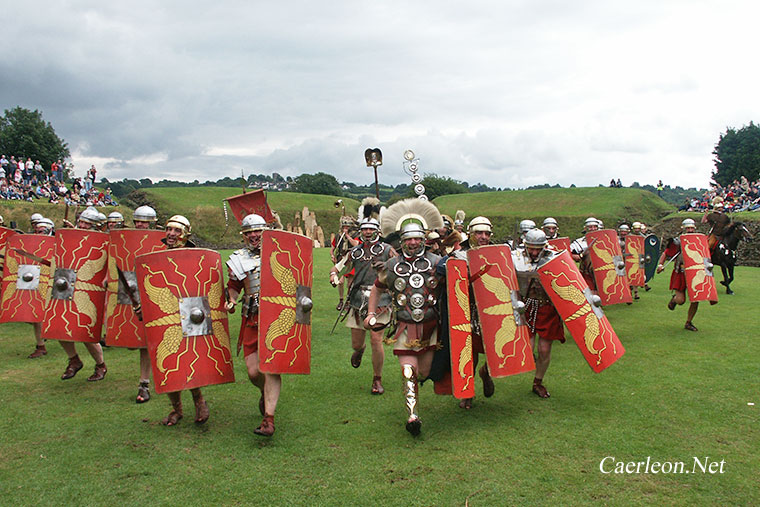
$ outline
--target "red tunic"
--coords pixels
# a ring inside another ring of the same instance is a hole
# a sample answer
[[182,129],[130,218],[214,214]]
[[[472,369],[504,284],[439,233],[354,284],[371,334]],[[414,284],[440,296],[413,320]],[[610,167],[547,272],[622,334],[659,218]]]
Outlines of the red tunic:
[[[244,316],[242,317],[241,326],[238,339],[237,350],[238,354],[242,346],[244,353],[244,358],[258,351],[258,312],[251,318]],[[244,289],[244,280],[239,280],[229,277],[227,285],[228,289],[241,293]]]
[[[554,340],[565,343],[564,327],[562,319],[553,304],[538,304],[534,302],[536,300],[529,300],[527,304],[525,313],[528,317],[529,324],[533,332],[538,334],[539,337],[548,340]],[[535,322],[531,322],[531,318],[534,314],[535,310]]]
[[[683,270],[683,265],[681,259],[677,259],[674,263],[674,267],[671,275],[669,289],[672,290],[676,290],[681,292],[685,292],[687,288],[685,274]],[[680,246],[673,241],[665,250],[665,256],[670,259],[680,252]]]

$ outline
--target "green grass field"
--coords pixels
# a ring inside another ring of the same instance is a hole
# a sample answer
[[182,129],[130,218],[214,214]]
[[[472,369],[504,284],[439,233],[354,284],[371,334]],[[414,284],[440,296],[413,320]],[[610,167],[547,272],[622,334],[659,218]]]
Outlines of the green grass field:
[[[383,397],[369,395],[372,372],[368,353],[359,371],[351,368],[348,332],[342,327],[330,335],[337,295],[327,282],[328,250],[316,250],[311,376],[285,376],[273,438],[267,439],[252,434],[261,419],[257,409],[258,391],[248,382],[242,358],[235,358],[236,383],[204,388],[212,416],[204,427],[193,425],[191,396],[185,392],[186,418],[175,428],[158,424],[170,409],[168,397],[155,395],[148,404],[136,405],[138,352],[112,348],[105,351],[109,372],[104,382],[87,383],[94,362],[79,344],[85,367],[73,380],[60,381],[66,357],[59,345],[48,341],[49,355],[37,360],[26,360],[34,345],[31,326],[22,323],[0,325],[0,400],[3,416],[0,420],[0,502],[4,505],[202,505],[423,505],[604,504],[751,505],[760,500],[757,488],[760,394],[755,316],[760,289],[760,269],[737,268],[733,298],[721,294],[718,306],[701,305],[695,320],[697,334],[682,330],[687,307],[666,310],[668,276],[660,276],[635,305],[609,308],[607,314],[628,352],[615,364],[599,375],[591,372],[573,341],[554,346],[552,364],[544,381],[553,396],[545,401],[531,394],[531,373],[496,380],[496,395],[484,400],[479,379],[474,409],[462,411],[452,397],[436,396],[427,382],[420,390],[421,437],[413,438],[404,429],[404,408],[398,364],[387,347]],[[725,461],[724,474],[601,474],[600,461],[609,455],[620,461],[683,461],[691,471],[694,458]],[[229,321],[234,334],[239,326],[238,312]]]

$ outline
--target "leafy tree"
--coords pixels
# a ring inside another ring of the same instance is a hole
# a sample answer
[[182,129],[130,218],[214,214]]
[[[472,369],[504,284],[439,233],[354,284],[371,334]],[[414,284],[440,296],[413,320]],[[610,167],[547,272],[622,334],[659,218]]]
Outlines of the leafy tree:
[[[443,195],[469,193],[468,189],[465,185],[458,181],[454,180],[449,177],[443,177],[432,174],[426,174],[421,182],[425,189],[425,195],[431,200]],[[407,195],[411,197],[416,196],[413,185],[407,192]]]
[[714,161],[716,168],[712,175],[712,179],[721,185],[725,186],[744,176],[750,181],[756,180],[760,174],[760,127],[752,122],[738,130],[729,127],[721,136],[712,153],[715,157]]
[[314,174],[304,174],[300,175],[294,179],[293,191],[303,193],[342,196],[342,190],[340,184],[334,176],[322,172]]
[[70,156],[70,151],[66,143],[56,135],[55,130],[49,122],[45,122],[41,113],[37,110],[32,111],[18,106],[10,110],[5,110],[4,114],[0,119],[0,151],[9,157],[13,155],[30,157],[34,160],[39,160],[43,167],[47,168],[58,159],[62,160]]

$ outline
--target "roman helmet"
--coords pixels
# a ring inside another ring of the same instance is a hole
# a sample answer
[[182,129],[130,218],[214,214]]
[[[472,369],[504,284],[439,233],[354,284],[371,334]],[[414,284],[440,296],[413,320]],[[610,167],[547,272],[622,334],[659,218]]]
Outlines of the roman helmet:
[[488,218],[483,216],[477,216],[470,221],[468,225],[468,241],[471,247],[475,247],[478,246],[476,238],[474,232],[485,231],[491,233],[493,232],[492,228],[492,224]]
[[519,226],[520,234],[524,235],[526,233],[531,230],[536,228],[536,225],[534,221],[527,219],[526,219],[520,222]]
[[107,217],[107,222],[110,224],[122,224],[124,223],[124,219],[123,215],[119,212],[115,211],[110,213]]
[[625,232],[626,234],[630,232],[630,228],[627,224],[623,223],[618,226],[618,232]]
[[543,248],[547,245],[548,241],[545,234],[543,230],[539,229],[532,229],[526,233],[525,237],[523,242],[526,247],[537,248]]
[[360,231],[364,229],[369,229],[373,230],[373,234],[370,239],[371,242],[375,242],[379,237],[380,223],[376,218],[366,217],[361,220],[359,226]]
[[696,224],[694,220],[690,218],[687,218],[682,221],[681,228],[682,231],[686,229],[687,228],[692,228],[696,229]]
[[425,200],[413,198],[409,198],[397,202],[387,208],[381,216],[380,222],[382,235],[386,237],[398,232],[400,234],[401,248],[405,255],[410,257],[424,254],[424,248],[410,252],[405,243],[407,239],[419,238],[425,241],[426,231],[436,230],[443,227],[443,220],[440,213],[434,204]]
[[559,228],[556,220],[552,217],[548,217],[544,219],[542,224],[542,228],[545,233],[554,237],[557,233]]
[[185,246],[191,234],[192,234],[191,227],[189,220],[185,217],[181,215],[175,215],[170,217],[166,224],[166,228],[173,227],[181,230],[181,235],[178,242],[178,247]]
[[96,226],[100,225],[100,214],[93,206],[88,207],[79,215],[78,220]]
[[52,220],[44,217],[36,221],[35,228],[35,233],[40,234],[51,235],[54,230],[54,224]]
[[157,216],[156,211],[151,207],[146,205],[142,205],[135,209],[133,215],[133,221],[149,222],[153,223],[157,221]]
[[38,213],[33,213],[30,217],[30,224],[34,227],[36,223],[40,220],[44,218],[42,214]]
[[261,230],[268,229],[268,225],[263,217],[257,214],[247,214],[243,219],[241,225],[241,234],[251,231]]
[[584,223],[584,228],[586,231],[590,231],[590,227],[596,226],[598,230],[599,227],[600,229],[600,221],[593,217],[588,217]]
[[632,225],[632,230],[634,233],[638,233],[641,232],[642,226],[641,222],[635,221]]

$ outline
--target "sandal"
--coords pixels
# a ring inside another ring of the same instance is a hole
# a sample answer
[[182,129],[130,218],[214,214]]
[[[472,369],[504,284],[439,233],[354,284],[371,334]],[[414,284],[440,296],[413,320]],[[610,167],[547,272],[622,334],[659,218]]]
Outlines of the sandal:
[[374,376],[373,379],[371,391],[372,396],[373,395],[382,395],[384,392],[384,388],[382,385],[380,376]]
[[161,424],[168,426],[173,426],[177,424],[183,417],[183,413],[181,401],[176,404],[173,404],[173,408],[166,418],[161,421]]
[[673,311],[675,309],[676,305],[675,301],[673,300],[671,300],[668,304],[667,306],[669,310]]
[[41,357],[47,354],[47,351],[45,345],[38,345],[33,353],[31,353],[28,357],[29,359],[33,359]]
[[537,381],[534,379],[533,387],[532,391],[541,398],[549,398],[550,396],[547,390],[543,385],[541,380]]
[[418,436],[421,431],[421,420],[416,416],[414,416],[408,420],[406,424],[406,430],[414,436]]
[[343,309],[344,301],[343,299],[339,299],[339,303],[337,304],[336,309],[337,311],[341,311]]
[[194,396],[194,401],[196,414],[195,419],[195,423],[199,425],[203,424],[208,420],[210,415],[208,406],[206,402],[200,394],[196,399]]
[[136,399],[136,403],[140,404],[146,402],[150,400],[149,381],[140,381],[138,389],[138,393]]
[[470,410],[472,408],[473,400],[475,398],[466,398],[459,401],[459,407],[466,410]]
[[687,321],[685,324],[684,328],[687,330],[692,331],[698,331],[698,330],[692,323]]
[[258,435],[270,437],[274,434],[275,430],[274,423],[274,415],[265,415],[259,427],[254,429],[254,433]]
[[83,368],[83,364],[78,355],[76,355],[70,358],[67,366],[61,378],[63,380],[69,379],[74,377],[78,371]]
[[354,352],[351,357],[350,362],[352,367],[355,368],[359,368],[361,364],[363,354],[366,348],[366,346],[362,348],[362,349],[354,351]]
[[485,397],[492,397],[495,391],[495,386],[493,381],[490,375],[487,365],[483,365],[479,371],[479,375],[483,382],[483,393]]

